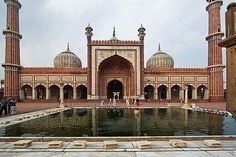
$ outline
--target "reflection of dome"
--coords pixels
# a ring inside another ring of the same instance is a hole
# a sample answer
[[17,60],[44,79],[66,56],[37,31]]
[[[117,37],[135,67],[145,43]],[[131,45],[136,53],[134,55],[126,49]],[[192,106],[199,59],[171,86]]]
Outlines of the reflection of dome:
[[168,68],[173,68],[174,66],[174,61],[172,57],[166,53],[162,52],[160,48],[160,44],[159,46],[159,49],[157,53],[156,53],[150,58],[149,59],[147,62],[146,67],[149,68],[155,68],[155,67],[159,68],[163,67]]
[[77,56],[73,53],[71,52],[69,48],[69,44],[68,43],[68,47],[66,51],[61,53],[54,58],[54,67],[59,68],[75,68],[82,67],[82,65],[81,61],[78,56]]

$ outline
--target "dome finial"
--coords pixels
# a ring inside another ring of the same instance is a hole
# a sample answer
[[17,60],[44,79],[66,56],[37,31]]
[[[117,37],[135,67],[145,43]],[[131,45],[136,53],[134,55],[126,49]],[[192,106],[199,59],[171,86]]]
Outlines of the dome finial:
[[69,45],[69,41],[67,44],[67,50],[69,53],[70,50]]
[[159,42],[158,47],[158,51],[161,51],[161,47]]
[[113,28],[113,35],[111,39],[112,40],[119,40],[116,38],[116,34],[115,25]]
[[113,39],[116,35],[115,30],[115,25],[113,28]]

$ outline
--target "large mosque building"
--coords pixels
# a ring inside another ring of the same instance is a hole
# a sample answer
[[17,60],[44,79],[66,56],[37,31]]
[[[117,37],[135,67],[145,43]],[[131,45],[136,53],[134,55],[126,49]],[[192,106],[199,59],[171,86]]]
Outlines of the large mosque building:
[[19,99],[29,99],[34,100],[43,99],[47,100],[58,99],[68,99],[72,100],[85,99],[105,99],[116,98],[123,99],[132,98],[164,100],[177,101],[184,99],[185,91],[187,91],[189,99],[197,100],[224,101],[223,78],[223,70],[225,66],[222,63],[222,50],[217,44],[222,40],[223,34],[221,31],[220,14],[220,8],[223,4],[223,0],[207,0],[208,4],[206,8],[209,14],[209,34],[206,38],[208,45],[208,65],[204,68],[174,68],[174,59],[160,48],[148,59],[147,63],[144,63],[144,57],[145,51],[144,47],[145,33],[145,28],[141,25],[138,29],[138,40],[123,41],[116,38],[115,29],[111,40],[92,40],[93,33],[96,33],[89,24],[84,31],[87,38],[87,67],[83,69],[80,58],[74,53],[70,51],[69,44],[66,50],[54,57],[54,67],[24,67],[20,62],[20,40],[22,36],[19,31],[19,10],[22,6],[18,0],[4,0],[7,5],[7,19],[6,28],[3,33],[6,38],[5,63],[3,65],[5,70],[4,91],[4,96]]

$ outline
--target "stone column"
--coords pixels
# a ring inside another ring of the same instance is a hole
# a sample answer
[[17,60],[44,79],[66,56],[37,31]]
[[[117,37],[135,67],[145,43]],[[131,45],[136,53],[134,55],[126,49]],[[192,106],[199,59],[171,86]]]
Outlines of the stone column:
[[64,86],[62,84],[60,87],[60,107],[63,108],[64,106]]
[[35,87],[33,85],[32,90],[32,99],[35,100],[35,95],[36,91],[35,93]]
[[188,86],[186,84],[185,91],[185,99],[184,103],[187,104],[188,104]]
[[188,85],[186,83],[185,88],[185,97],[184,104],[182,108],[187,109],[189,109],[188,102]]
[[180,99],[183,100],[184,98],[184,91],[183,87],[180,91]]
[[167,91],[167,99],[171,100],[171,88],[168,88]]
[[193,99],[197,99],[197,88],[194,88],[193,93]]
[[76,87],[74,87],[73,90],[73,99],[76,100],[77,98],[77,94]]
[[46,100],[50,99],[49,98],[49,90],[47,86],[46,88]]
[[154,95],[154,99],[158,100],[156,99],[158,99],[158,93],[159,95],[158,90],[158,88],[155,88]]

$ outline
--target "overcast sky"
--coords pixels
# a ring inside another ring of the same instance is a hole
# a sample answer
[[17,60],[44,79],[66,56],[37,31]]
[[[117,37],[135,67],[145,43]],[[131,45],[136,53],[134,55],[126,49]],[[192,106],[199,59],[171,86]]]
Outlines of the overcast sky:
[[[145,47],[145,62],[158,50],[158,43],[161,43],[161,50],[173,56],[175,63],[175,67],[207,67],[207,43],[204,38],[208,35],[208,15],[205,9],[207,5],[206,0],[114,0],[19,0],[22,5],[20,12],[20,32],[23,36],[21,43],[21,65],[25,67],[52,67],[54,58],[58,54],[66,49],[67,42],[69,42],[71,51],[78,55],[82,62],[84,68],[87,66],[86,43],[85,28],[89,22],[93,29],[93,39],[98,40],[107,40],[111,38],[113,26],[116,26],[116,32],[118,40],[138,40],[137,31],[141,23],[146,28]],[[5,29],[6,10],[6,6],[3,0],[0,3],[0,30]],[[4,63],[5,51],[5,39],[3,35],[0,35],[0,63]],[[222,30],[224,30],[224,15],[227,5],[235,0],[224,0],[224,4],[221,10],[222,20]],[[0,69],[0,79],[4,78],[2,66]]]

